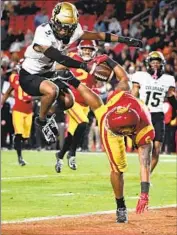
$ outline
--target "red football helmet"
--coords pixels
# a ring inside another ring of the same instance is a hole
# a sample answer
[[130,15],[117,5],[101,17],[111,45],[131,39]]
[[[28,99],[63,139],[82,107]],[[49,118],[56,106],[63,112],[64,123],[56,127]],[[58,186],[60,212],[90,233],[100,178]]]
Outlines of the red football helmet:
[[89,61],[94,58],[98,50],[96,43],[94,40],[84,40],[80,41],[80,42],[77,48],[78,48],[78,52],[80,56],[81,56],[84,61]]
[[114,135],[126,136],[131,135],[135,132],[136,127],[140,120],[140,118],[138,114],[135,110],[128,107],[119,106],[110,111],[108,113],[105,120],[107,129],[111,131]]

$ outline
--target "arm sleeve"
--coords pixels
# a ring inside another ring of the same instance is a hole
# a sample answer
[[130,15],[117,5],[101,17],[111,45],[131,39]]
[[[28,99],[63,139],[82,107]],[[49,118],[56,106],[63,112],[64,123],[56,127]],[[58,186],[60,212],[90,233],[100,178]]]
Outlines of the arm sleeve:
[[81,68],[85,70],[87,70],[87,65],[86,63],[80,62],[69,57],[65,55],[61,54],[61,52],[53,47],[49,47],[44,53],[45,56],[67,67],[76,68]]

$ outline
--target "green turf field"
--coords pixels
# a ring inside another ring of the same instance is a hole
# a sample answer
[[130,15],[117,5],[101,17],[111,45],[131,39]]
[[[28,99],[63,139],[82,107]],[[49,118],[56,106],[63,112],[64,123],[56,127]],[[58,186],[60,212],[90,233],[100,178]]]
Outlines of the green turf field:
[[[55,160],[54,153],[49,151],[40,152],[34,151],[24,151],[23,157],[29,164],[21,168],[17,163],[17,159],[15,151],[1,151],[1,203],[2,209],[1,211],[2,221],[17,220],[27,218],[63,215],[68,215],[109,210],[115,210],[115,205],[114,198],[111,186],[109,180],[109,166],[105,153],[78,153],[77,157],[78,171],[72,171],[67,165],[66,159],[62,173],[58,174],[54,170]],[[176,155],[162,155],[160,162],[152,177],[152,185],[150,192],[150,206],[156,206],[176,204]],[[125,197],[128,208],[135,208],[140,189],[139,172],[139,164],[136,154],[130,154],[128,157],[129,168],[125,176]]]

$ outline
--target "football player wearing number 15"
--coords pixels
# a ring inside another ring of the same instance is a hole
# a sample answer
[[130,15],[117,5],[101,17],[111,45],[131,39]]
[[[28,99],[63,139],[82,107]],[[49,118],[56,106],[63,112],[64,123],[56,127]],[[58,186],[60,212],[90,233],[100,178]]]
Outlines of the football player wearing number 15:
[[[60,174],[63,164],[63,160],[65,153],[69,150],[67,155],[68,165],[72,170],[77,170],[76,157],[76,151],[77,147],[80,143],[84,135],[85,130],[89,121],[87,116],[90,109],[78,91],[71,85],[70,88],[74,94],[75,100],[73,107],[66,111],[68,118],[69,116],[68,129],[68,134],[66,138],[62,149],[56,153],[57,162],[55,166],[56,172]],[[73,52],[69,53],[69,56],[81,62],[88,62],[94,59],[96,55],[98,49],[95,40],[81,40],[78,46],[77,52]],[[92,88],[95,83],[95,80],[92,75],[86,72],[85,70],[77,68],[75,70],[74,68],[70,70],[76,78],[90,88]]]
[[17,152],[18,159],[19,165],[23,166],[26,165],[26,164],[22,156],[22,140],[25,140],[29,138],[31,130],[32,122],[33,109],[32,104],[32,97],[27,94],[24,92],[19,84],[19,75],[16,73],[12,73],[10,77],[9,78],[10,85],[8,89],[3,96],[1,101],[1,105],[3,105],[14,89],[14,93],[15,103],[13,107],[12,113],[12,117],[13,125],[15,133],[14,143],[14,147]]
[[147,72],[141,71],[136,72],[132,76],[132,81],[133,85],[132,90],[132,94],[141,99],[148,107],[151,114],[152,121],[155,131],[155,136],[154,140],[152,157],[151,168],[152,173],[158,162],[159,156],[164,138],[165,130],[163,107],[164,99],[165,101],[166,97],[172,106],[176,106],[176,100],[174,95],[175,93],[175,81],[174,77],[165,73],[165,65],[166,61],[162,53],[158,51],[153,51],[149,53],[149,54],[146,60],[146,64]]
[[84,31],[79,23],[79,17],[78,12],[75,6],[68,2],[60,2],[54,7],[50,21],[37,27],[35,33],[33,41],[30,46],[28,46],[25,52],[25,58],[20,71],[20,84],[23,90],[30,95],[35,96],[41,96],[41,103],[39,115],[35,121],[37,125],[42,131],[47,142],[51,143],[55,141],[54,137],[57,130],[46,117],[49,110],[55,100],[59,102],[60,106],[65,110],[73,106],[73,98],[72,94],[65,84],[62,83],[60,79],[53,79],[55,67],[55,62],[56,62],[69,68],[79,68],[89,72],[93,64],[77,61],[65,55],[66,49],[73,43],[79,39],[96,40],[110,42],[116,42],[125,43],[130,46],[137,47],[142,47],[142,41],[132,38],[125,37],[103,32],[94,32]]

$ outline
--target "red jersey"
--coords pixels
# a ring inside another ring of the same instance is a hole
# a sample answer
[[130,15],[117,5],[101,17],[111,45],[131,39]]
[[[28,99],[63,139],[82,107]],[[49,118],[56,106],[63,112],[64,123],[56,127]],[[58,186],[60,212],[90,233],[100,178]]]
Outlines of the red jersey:
[[[70,69],[76,78],[79,80],[88,87],[91,88],[92,88],[95,83],[93,76],[86,72],[85,70],[77,68],[74,68]],[[84,106],[88,106],[87,105],[84,100],[82,96],[80,94],[74,87],[70,86],[71,89],[75,97],[75,101],[80,104]],[[70,53],[70,55],[69,56],[76,60],[79,60],[77,61],[83,62],[83,60],[80,56],[75,53]]]
[[14,90],[14,93],[15,103],[13,107],[14,112],[15,111],[22,112],[27,114],[32,113],[32,97],[23,91],[19,83],[19,75],[17,74],[11,74],[9,78],[9,81],[11,86]]
[[173,109],[170,103],[168,102],[164,102],[163,107],[165,118],[164,116],[165,124],[169,124],[172,119],[172,115]]

